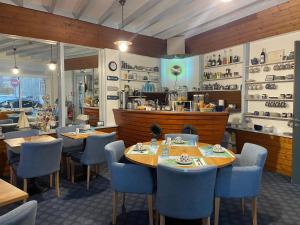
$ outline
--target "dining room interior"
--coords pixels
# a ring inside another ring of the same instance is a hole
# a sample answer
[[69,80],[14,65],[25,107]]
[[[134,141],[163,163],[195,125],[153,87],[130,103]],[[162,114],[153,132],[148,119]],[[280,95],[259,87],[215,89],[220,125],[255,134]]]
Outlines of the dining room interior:
[[0,0],[0,225],[121,225],[178,225],[210,224],[219,225],[282,225],[299,224],[300,203],[300,140],[296,138],[300,133],[300,21],[299,17],[300,1],[295,0],[86,0]]

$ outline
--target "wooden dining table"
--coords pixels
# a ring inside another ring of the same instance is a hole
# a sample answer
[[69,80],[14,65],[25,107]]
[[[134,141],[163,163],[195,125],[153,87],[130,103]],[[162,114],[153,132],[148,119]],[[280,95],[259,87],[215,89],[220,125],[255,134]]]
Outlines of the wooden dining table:
[[19,153],[20,152],[20,148],[23,143],[40,143],[52,141],[57,139],[49,135],[36,135],[38,136],[22,137],[18,138],[6,139],[4,141],[15,153]]
[[13,203],[24,200],[28,198],[28,193],[27,193],[11,184],[1,179],[0,180],[0,207]]
[[[220,168],[230,165],[236,160],[235,154],[231,151],[230,150],[226,150],[231,157],[224,158],[220,157],[206,157],[202,155],[199,149],[199,147],[204,146],[209,146],[209,144],[205,143],[198,142],[193,146],[177,146],[179,145],[173,146],[168,146],[169,151],[168,155],[171,156],[179,156],[183,154],[187,154],[191,157],[198,157],[203,158],[207,166],[208,165],[212,165],[217,167]],[[134,163],[148,167],[155,168],[157,167],[160,155],[161,156],[162,156],[163,148],[166,146],[162,144],[162,140],[157,142],[158,148],[157,153],[152,155],[136,154],[131,154],[129,153],[132,149],[135,146],[131,146],[125,149],[125,157],[130,161]],[[186,165],[187,166],[180,165],[180,167],[183,167],[188,168],[192,166]],[[149,145],[150,143],[145,141],[144,145]]]
[[78,133],[78,134],[74,132],[70,132],[62,133],[60,134],[62,135],[69,138],[76,140],[80,140],[88,138],[91,135],[103,135],[108,133],[104,132],[95,130],[94,131],[90,131],[82,133]]

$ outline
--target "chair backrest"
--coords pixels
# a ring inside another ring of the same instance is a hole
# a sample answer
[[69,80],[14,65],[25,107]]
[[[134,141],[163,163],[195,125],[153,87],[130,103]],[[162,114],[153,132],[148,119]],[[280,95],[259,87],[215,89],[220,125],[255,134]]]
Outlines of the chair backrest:
[[7,213],[1,216],[0,217],[0,224],[3,225],[35,225],[36,216],[37,208],[37,201],[30,201],[26,203]]
[[154,138],[158,139],[161,135],[162,129],[159,125],[154,123],[154,125],[153,123],[150,127],[150,129],[152,136],[152,138]]
[[182,133],[187,134],[197,134],[198,133],[196,128],[195,128],[191,125],[184,125],[183,130],[182,128]]
[[181,137],[183,140],[188,141],[198,142],[199,138],[199,136],[194,134],[188,134],[178,133],[175,133],[171,134],[165,134],[165,141],[167,138],[171,138],[173,139],[177,137]]
[[0,124],[8,124],[13,123],[13,120],[11,119],[2,119],[4,120],[0,120]]
[[217,168],[215,167],[202,167],[198,169],[185,169],[170,167],[159,164],[157,168],[157,193],[156,206],[160,214],[174,218],[187,219],[195,219],[209,217],[212,212],[213,207],[214,191]]
[[105,148],[105,155],[108,165],[110,171],[112,171],[113,162],[114,163],[118,163],[120,159],[124,156],[124,152],[125,148],[126,148],[123,140],[118,140],[120,141],[115,141],[106,145]]
[[266,148],[263,147],[258,145],[249,143],[245,143],[242,150],[240,159],[239,160],[239,165],[242,166],[256,166],[263,167],[267,156],[267,152]]
[[16,131],[4,133],[4,138],[7,139],[18,138],[23,137],[27,137],[39,135],[39,130],[35,129],[29,129],[31,130],[26,130]]
[[61,127],[56,128],[56,133],[58,138],[62,138],[63,140],[63,146],[64,148],[78,146],[83,144],[83,140],[76,140],[63,136],[62,133],[73,132],[77,131],[76,130],[76,128],[80,128],[80,125],[71,125],[73,126]]
[[60,167],[61,154],[62,150],[62,139],[55,139],[57,140],[47,142],[39,143],[26,143],[22,144],[20,154],[20,163],[17,172],[18,176],[24,178],[31,178],[41,176],[48,175],[57,171],[59,171]]
[[105,161],[105,156],[104,149],[106,145],[116,140],[116,132],[111,132],[113,133],[102,135],[90,135],[87,139],[87,140],[84,152],[81,159],[81,163],[85,164],[86,165],[99,164]]

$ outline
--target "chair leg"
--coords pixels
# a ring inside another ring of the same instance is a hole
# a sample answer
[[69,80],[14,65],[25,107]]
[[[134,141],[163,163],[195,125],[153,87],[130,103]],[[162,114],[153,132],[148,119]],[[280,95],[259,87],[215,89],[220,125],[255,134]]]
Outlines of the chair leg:
[[[24,192],[27,192],[27,179],[23,179],[23,188]],[[28,200],[26,199],[24,199],[23,202],[24,203]]]
[[218,225],[219,221],[219,215],[220,203],[220,199],[221,198],[217,197],[215,199],[215,203],[214,218],[214,225]]
[[147,195],[148,205],[149,222],[149,225],[153,225],[153,199],[152,195]]
[[90,180],[90,165],[88,165],[87,168],[87,190],[89,190]]
[[113,193],[112,200],[113,209],[112,210],[112,224],[114,225],[116,224],[117,214],[117,209],[118,197],[118,193],[114,191]]
[[10,172],[10,183],[13,184],[14,184],[13,181],[14,178],[13,177],[14,173],[13,175],[14,172],[12,166],[9,166]]
[[60,195],[59,179],[59,172],[58,170],[55,174],[55,180],[56,194],[58,198]]
[[71,181],[74,185],[75,179],[75,165],[74,161],[70,160],[71,170]]
[[202,224],[205,225],[210,225],[210,217],[209,217],[202,219]]
[[70,160],[71,162],[70,157],[66,157],[65,160],[66,158],[66,167],[67,175],[67,179],[70,179],[71,175],[70,162]]
[[49,183],[51,185],[49,185],[51,189],[53,186],[53,174],[50,174],[50,178]]
[[161,215],[160,216],[160,225],[165,225],[165,216]]
[[157,210],[156,209],[155,216],[155,225],[158,225],[159,219],[159,214]]
[[241,206],[243,215],[245,215],[245,206],[244,208],[245,203],[244,198],[241,198]]
[[252,221],[253,225],[257,225],[257,197],[254,197],[252,200]]

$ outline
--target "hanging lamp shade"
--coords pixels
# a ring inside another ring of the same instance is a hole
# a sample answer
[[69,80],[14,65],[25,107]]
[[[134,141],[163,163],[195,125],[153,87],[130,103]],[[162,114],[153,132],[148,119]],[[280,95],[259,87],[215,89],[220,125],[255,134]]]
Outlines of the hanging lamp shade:
[[[121,38],[120,39],[114,42],[114,43],[118,48],[121,52],[126,52],[128,49],[131,44],[132,46],[132,42],[131,42],[125,39]],[[122,9],[122,22],[120,30],[122,31],[123,30],[124,18],[124,6],[126,2],[126,0],[120,0],[119,3],[121,5]]]
[[53,71],[56,70],[57,65],[55,61],[54,62],[52,55],[53,57],[53,53],[52,46],[51,44],[51,55],[50,62],[46,65],[48,65],[49,70]]
[[17,67],[16,56],[16,48],[15,47],[13,48],[14,54],[14,66],[11,70],[14,75],[18,75],[20,73],[20,69]]

